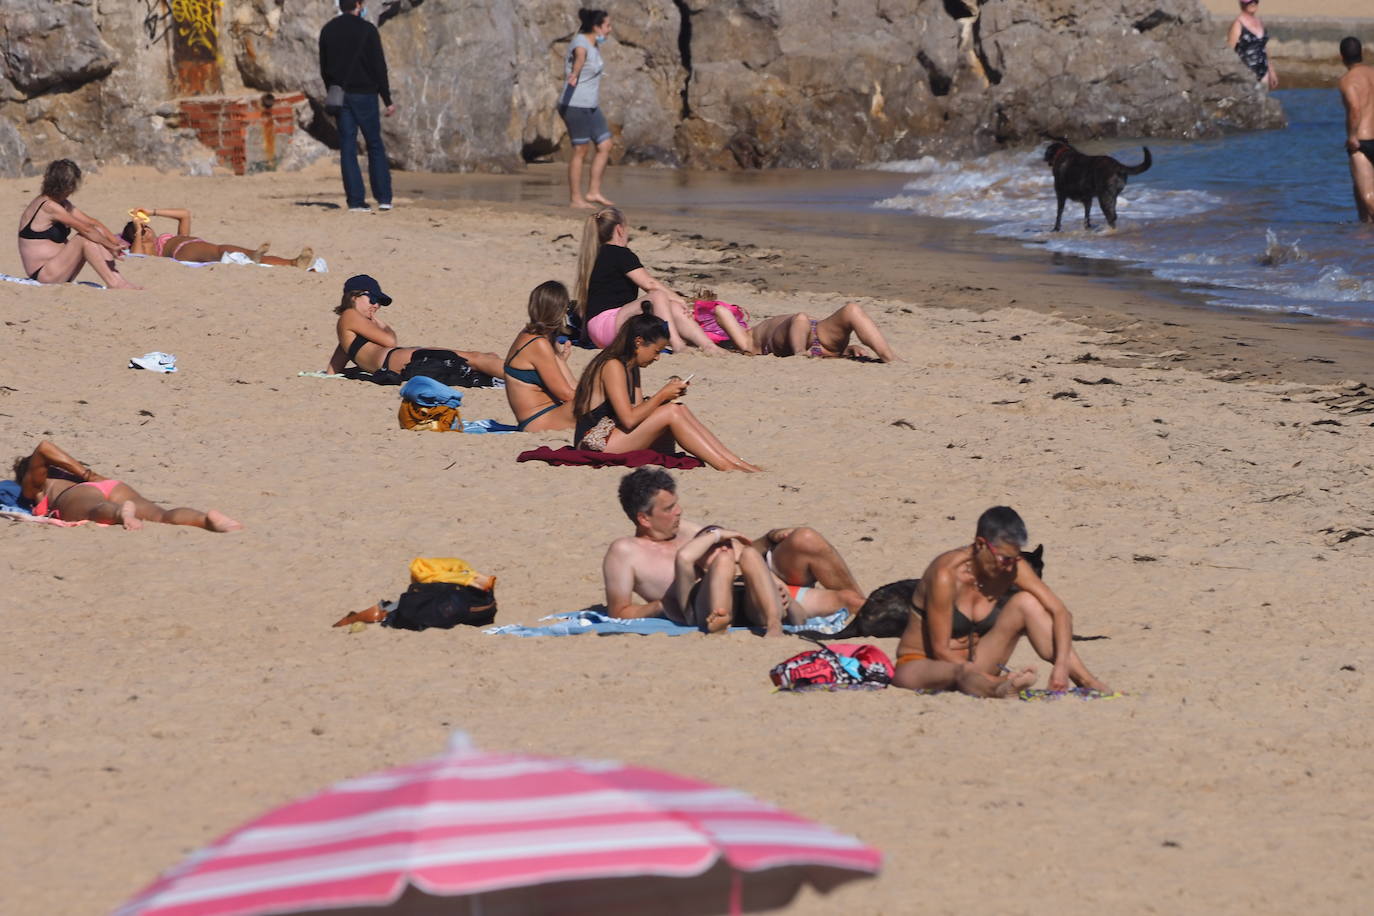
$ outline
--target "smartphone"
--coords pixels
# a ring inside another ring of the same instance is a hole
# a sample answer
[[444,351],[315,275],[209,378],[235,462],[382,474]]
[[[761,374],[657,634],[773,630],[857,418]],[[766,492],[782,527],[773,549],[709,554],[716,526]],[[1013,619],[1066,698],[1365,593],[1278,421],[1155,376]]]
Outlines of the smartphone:
[[696,373],[690,373],[686,378],[682,379],[683,384],[688,384],[694,377]]

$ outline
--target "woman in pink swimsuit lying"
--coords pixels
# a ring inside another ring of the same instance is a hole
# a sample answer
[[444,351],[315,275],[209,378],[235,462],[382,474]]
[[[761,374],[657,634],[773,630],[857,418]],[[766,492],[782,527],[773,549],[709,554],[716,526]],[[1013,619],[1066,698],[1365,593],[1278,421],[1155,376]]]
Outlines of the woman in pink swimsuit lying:
[[242,529],[241,524],[219,512],[180,508],[165,509],[149,501],[127,484],[98,475],[55,445],[45,440],[29,455],[16,459],[13,466],[15,478],[21,485],[21,499],[31,507],[34,516],[45,516],[64,521],[89,520],[108,525],[119,524],[130,530],[141,529],[143,521],[198,527],[215,532],[227,532]]
[[132,212],[153,217],[176,219],[178,224],[176,233],[156,234],[147,221],[137,222],[132,220],[126,223],[120,236],[129,242],[131,253],[169,258],[186,262],[201,263],[218,263],[224,254],[234,252],[245,254],[257,263],[278,266],[309,268],[314,261],[314,251],[306,246],[294,260],[265,255],[270,243],[264,243],[256,249],[248,249],[240,246],[216,244],[191,235],[191,213],[188,209],[140,208]]

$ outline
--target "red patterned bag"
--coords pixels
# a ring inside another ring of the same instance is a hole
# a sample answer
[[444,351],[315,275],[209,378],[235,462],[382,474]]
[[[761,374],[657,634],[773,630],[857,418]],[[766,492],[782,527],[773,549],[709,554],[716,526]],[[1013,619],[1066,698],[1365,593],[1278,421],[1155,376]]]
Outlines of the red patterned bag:
[[829,646],[816,642],[818,648],[798,654],[770,669],[770,680],[780,689],[789,690],[804,687],[847,687],[865,685],[884,687],[890,683],[894,672],[894,666],[885,652],[875,646],[867,644],[838,644]]

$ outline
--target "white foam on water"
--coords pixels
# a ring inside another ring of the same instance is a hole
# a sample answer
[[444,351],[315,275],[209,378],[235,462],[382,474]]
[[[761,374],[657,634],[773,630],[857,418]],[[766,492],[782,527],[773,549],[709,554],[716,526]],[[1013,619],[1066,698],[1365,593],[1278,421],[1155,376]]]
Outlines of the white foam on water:
[[1163,188],[1150,184],[1128,185],[1117,201],[1118,226],[1110,231],[1095,201],[1091,229],[1084,229],[1082,204],[1066,202],[1062,232],[1052,232],[1056,206],[1052,175],[1037,151],[1000,152],[964,162],[930,157],[882,164],[874,168],[909,176],[900,193],[875,202],[873,207],[929,217],[965,219],[989,224],[980,231],[1067,255],[1128,263],[1197,292],[1214,304],[1279,312],[1372,320],[1369,305],[1374,299],[1374,280],[1354,276],[1336,263],[1324,226],[1307,227],[1320,235],[1322,244],[1310,249],[1298,238],[1265,226],[1263,235],[1220,194],[1198,189]]

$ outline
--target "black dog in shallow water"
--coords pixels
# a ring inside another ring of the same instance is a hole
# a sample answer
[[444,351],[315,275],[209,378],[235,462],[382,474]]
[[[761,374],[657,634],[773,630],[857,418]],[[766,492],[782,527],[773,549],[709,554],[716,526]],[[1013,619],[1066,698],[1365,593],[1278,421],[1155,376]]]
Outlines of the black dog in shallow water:
[[1108,156],[1088,156],[1078,151],[1063,138],[1050,138],[1053,140],[1045,152],[1045,160],[1052,170],[1057,201],[1057,212],[1054,231],[1060,231],[1065,203],[1070,199],[1082,203],[1085,209],[1084,228],[1091,228],[1090,215],[1092,201],[1096,199],[1110,227],[1116,228],[1116,199],[1126,185],[1128,176],[1141,174],[1151,167],[1152,159],[1149,149],[1143,147],[1144,161],[1136,166],[1127,166]]
[[[810,633],[806,634],[816,638],[829,640],[862,637],[888,638],[902,636],[912,612],[912,598],[920,579],[905,579],[882,586],[871,593],[864,604],[842,631],[829,635]],[[1043,545],[1039,545],[1032,551],[1021,551],[1021,558],[1030,565],[1038,577],[1044,574]]]

